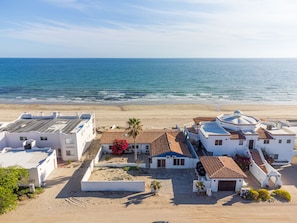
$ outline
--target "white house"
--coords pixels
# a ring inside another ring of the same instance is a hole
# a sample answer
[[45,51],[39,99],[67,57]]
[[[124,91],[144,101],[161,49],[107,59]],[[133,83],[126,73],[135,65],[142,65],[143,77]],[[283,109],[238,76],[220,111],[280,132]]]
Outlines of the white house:
[[245,154],[247,149],[255,149],[266,152],[274,158],[275,162],[289,163],[294,155],[294,148],[295,134],[286,126],[282,126],[277,123],[267,122],[262,122],[255,117],[243,115],[240,111],[235,111],[234,114],[224,114],[217,117],[215,121],[206,122],[202,122],[199,131],[199,139],[201,144],[209,155],[220,156],[225,155],[234,157],[237,154]]
[[289,163],[296,152],[294,149],[295,133],[292,132],[289,127],[279,122],[264,122],[252,116],[245,116],[242,112],[237,110],[232,114],[224,114],[217,116],[215,120],[211,121],[202,122],[198,125],[193,126],[193,129],[196,129],[196,135],[192,133],[188,135],[197,140],[199,147],[205,155],[214,156],[228,156],[233,157],[237,154],[251,157],[251,162],[250,170],[254,176],[258,179],[262,186],[267,186],[269,180],[273,180],[276,186],[281,186],[281,175],[265,160],[264,155],[268,156],[274,160],[274,164],[278,164]]
[[40,187],[49,175],[57,166],[57,162],[56,151],[49,148],[40,148],[34,147],[25,149],[24,147],[18,148],[14,148],[4,147],[0,152],[0,167],[19,166],[24,168],[29,171],[29,175],[30,183],[34,183],[35,187]]
[[45,147],[49,147],[56,151],[57,157],[63,160],[80,160],[84,151],[86,150],[96,135],[95,126],[95,114],[89,114],[61,115],[63,114],[59,112],[54,112],[49,115],[45,115],[41,112],[40,115],[33,115],[29,113],[24,113],[16,120],[12,122],[0,125],[0,149],[7,147],[17,148],[23,146],[23,142],[27,140],[33,140],[36,142],[36,146],[41,148]]
[[[194,168],[198,160],[198,157],[195,152],[194,149],[185,136],[182,132],[175,130],[145,130],[136,138],[136,146],[138,154],[146,154],[149,158],[149,162],[148,167],[153,168],[168,168],[173,169],[190,168]],[[111,147],[115,139],[126,140],[129,144],[129,149],[126,151],[129,153],[133,153],[134,149],[134,142],[133,138],[128,136],[126,132],[121,130],[112,130],[103,133],[100,141],[102,149],[104,153],[112,153]]]

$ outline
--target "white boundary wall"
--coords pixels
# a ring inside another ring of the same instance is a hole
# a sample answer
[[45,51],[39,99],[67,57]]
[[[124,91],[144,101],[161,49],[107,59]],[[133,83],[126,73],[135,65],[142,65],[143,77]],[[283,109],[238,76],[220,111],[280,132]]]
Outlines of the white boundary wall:
[[[88,181],[90,177],[95,165],[98,166],[98,161],[101,154],[101,149],[100,149],[97,154],[95,158],[96,159],[93,159],[86,171],[81,181],[81,190],[86,192],[87,191],[120,191],[139,192],[144,192],[145,190],[145,181]],[[122,165],[125,166],[129,166],[127,165]]]

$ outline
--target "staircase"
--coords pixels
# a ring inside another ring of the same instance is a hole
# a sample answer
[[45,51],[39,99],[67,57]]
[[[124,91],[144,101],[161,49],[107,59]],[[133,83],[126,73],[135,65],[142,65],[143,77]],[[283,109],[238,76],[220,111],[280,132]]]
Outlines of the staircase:
[[263,162],[259,153],[256,149],[251,149],[250,152],[252,156],[252,158],[255,162],[264,172],[265,173],[267,174],[268,172],[266,168],[264,163]]

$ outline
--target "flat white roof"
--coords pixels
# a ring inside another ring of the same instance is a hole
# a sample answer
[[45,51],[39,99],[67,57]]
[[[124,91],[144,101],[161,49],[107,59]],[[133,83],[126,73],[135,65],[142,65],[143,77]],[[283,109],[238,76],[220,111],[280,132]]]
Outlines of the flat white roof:
[[6,147],[0,151],[0,166],[3,167],[16,166],[20,166],[26,169],[29,169],[38,167],[38,166],[54,151],[49,148],[33,148],[29,150],[25,150],[22,148],[10,148]]
[[84,126],[91,118],[91,114],[84,114],[72,116],[63,116],[59,113],[54,112],[52,115],[44,116],[46,115],[35,116],[29,113],[24,113],[15,121],[0,125],[0,131],[6,131],[12,133],[21,133],[26,132],[35,131],[43,133],[50,133],[61,132],[66,134],[75,133],[81,130]]
[[202,125],[201,126],[200,130],[204,133],[205,136],[212,135],[229,135],[229,132],[228,132],[217,124],[216,122],[206,122]]

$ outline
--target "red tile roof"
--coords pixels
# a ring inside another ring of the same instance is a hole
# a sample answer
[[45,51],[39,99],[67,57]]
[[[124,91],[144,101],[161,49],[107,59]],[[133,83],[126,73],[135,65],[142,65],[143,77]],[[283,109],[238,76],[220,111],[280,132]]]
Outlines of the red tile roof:
[[212,121],[216,120],[216,117],[195,117],[197,118],[193,118],[195,124],[198,125],[201,123],[199,122]]
[[[164,130],[145,130],[137,137],[136,142],[138,144],[150,144],[150,150],[151,156],[155,156],[169,152],[173,152],[190,157],[192,157],[191,153],[190,153],[183,133],[176,130],[170,130],[172,131]],[[110,130],[112,131],[103,132],[100,141],[101,144],[112,144],[115,139],[127,140],[129,144],[135,143],[134,142],[133,138],[128,136],[124,130]]]
[[258,135],[258,138],[261,139],[273,139],[273,138],[265,129],[261,128],[260,127],[257,131]]
[[248,178],[245,174],[235,162],[232,158],[224,156],[204,156],[200,158],[200,160],[206,172],[211,179],[220,179],[233,178],[237,179]]

